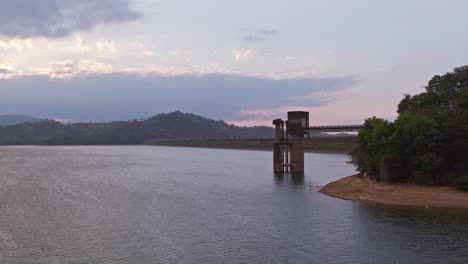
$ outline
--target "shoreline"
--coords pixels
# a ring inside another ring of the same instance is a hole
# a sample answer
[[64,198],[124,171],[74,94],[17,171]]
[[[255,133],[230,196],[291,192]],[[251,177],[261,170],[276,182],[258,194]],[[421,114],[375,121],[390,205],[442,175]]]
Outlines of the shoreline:
[[358,175],[353,175],[329,183],[322,188],[319,192],[329,196],[341,199],[368,204],[378,205],[429,208],[437,208],[468,209],[468,192],[459,191],[448,186],[429,186],[414,184],[388,183],[384,183],[362,177]]
[[[159,145],[149,144],[145,144],[141,146],[145,146],[161,147],[182,148],[188,148],[209,149],[216,149],[231,150],[235,150],[256,151],[265,151],[272,152],[272,148],[263,148],[241,147],[226,147],[204,146],[185,146],[179,145],[181,146]],[[350,151],[335,151],[317,150],[313,150],[307,149],[303,152],[307,153],[322,154],[348,155]]]
[[[26,145],[0,145],[0,147],[101,147],[124,146],[136,146],[159,147],[184,148],[210,149],[238,150],[253,151],[267,151],[271,152],[273,148],[251,147],[228,147],[218,146],[220,147],[212,146],[195,146],[173,145],[166,145],[144,144],[100,144],[78,145],[30,145],[24,144]],[[350,151],[344,151],[322,150],[317,150],[305,149],[305,153],[321,154],[342,155],[348,155]]]
[[[168,139],[148,140],[142,144],[146,145],[172,147],[206,148],[217,149],[253,150],[260,151],[273,151],[274,139],[272,138],[219,138],[217,139],[213,138],[211,139]],[[324,137],[311,137],[304,140],[304,148],[305,152],[310,153],[339,154],[348,154],[357,143],[357,137],[351,136],[345,137],[322,136]]]

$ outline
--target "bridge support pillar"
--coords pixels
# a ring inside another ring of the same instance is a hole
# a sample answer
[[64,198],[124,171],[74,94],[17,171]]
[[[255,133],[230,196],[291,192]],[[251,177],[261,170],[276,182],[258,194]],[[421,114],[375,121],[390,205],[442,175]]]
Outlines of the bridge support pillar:
[[273,151],[273,168],[275,174],[280,174],[288,172],[289,168],[288,163],[289,155],[287,137],[285,130],[284,123],[282,119],[277,119],[272,122],[275,126],[275,139]]
[[289,135],[290,149],[290,172],[293,173],[303,173],[304,171],[304,139],[303,135]]

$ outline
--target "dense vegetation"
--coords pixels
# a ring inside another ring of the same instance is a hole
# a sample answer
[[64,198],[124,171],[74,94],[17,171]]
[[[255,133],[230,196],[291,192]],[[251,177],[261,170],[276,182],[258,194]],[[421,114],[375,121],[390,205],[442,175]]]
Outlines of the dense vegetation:
[[464,66],[442,76],[434,76],[429,82],[424,92],[414,96],[406,95],[398,105],[398,118],[393,122],[374,117],[366,120],[363,128],[358,133],[359,145],[353,149],[351,163],[355,164],[360,172],[378,180],[391,181],[404,181],[429,184],[455,185],[460,188],[468,190],[468,66]]
[[44,120],[37,122],[31,122],[8,126],[0,126],[0,145],[73,145],[140,144],[151,139],[170,139],[193,138],[240,138],[263,137],[273,137],[274,133],[273,129],[269,127],[240,127],[228,124],[223,121],[216,121],[192,114],[179,112],[168,113],[170,114],[160,114],[145,120],[120,121],[105,123],[86,123],[64,124],[50,120]]

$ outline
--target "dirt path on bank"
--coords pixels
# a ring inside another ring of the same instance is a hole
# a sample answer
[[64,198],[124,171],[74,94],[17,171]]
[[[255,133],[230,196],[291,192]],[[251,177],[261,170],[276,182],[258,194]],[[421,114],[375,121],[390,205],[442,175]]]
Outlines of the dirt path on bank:
[[412,184],[391,184],[378,182],[367,178],[363,178],[356,175],[344,178],[330,183],[321,189],[320,192],[333,197],[349,200],[375,204],[406,206],[434,208],[463,208],[468,209],[468,192],[464,192],[456,190],[450,187],[442,186],[427,186]]

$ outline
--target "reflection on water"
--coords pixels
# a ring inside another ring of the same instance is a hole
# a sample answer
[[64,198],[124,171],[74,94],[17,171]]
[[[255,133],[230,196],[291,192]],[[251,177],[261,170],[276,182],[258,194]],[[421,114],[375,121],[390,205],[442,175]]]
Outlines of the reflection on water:
[[[355,214],[356,226],[365,226],[360,231],[360,237],[363,238],[362,243],[370,244],[371,240],[374,244],[373,247],[385,247],[389,249],[388,257],[393,258],[392,254],[398,253],[401,259],[405,259],[409,263],[462,263],[468,261],[468,252],[466,247],[468,242],[468,212],[464,210],[442,209],[403,208],[379,206],[367,207],[362,206],[357,208]],[[388,232],[381,232],[384,227]]]
[[292,185],[301,186],[303,186],[305,181],[305,175],[302,173],[288,173],[284,174],[276,174],[274,175],[275,181],[277,184],[281,184],[286,181],[287,182]]
[[354,173],[354,169],[346,163],[347,157],[340,155],[306,154],[306,171],[303,176],[289,175],[279,176],[272,173],[270,152],[125,146],[127,147],[0,147],[0,263],[429,263],[468,263],[468,214],[464,211],[431,210],[390,207],[368,206],[332,198],[310,190],[310,186],[322,186],[329,182]]

